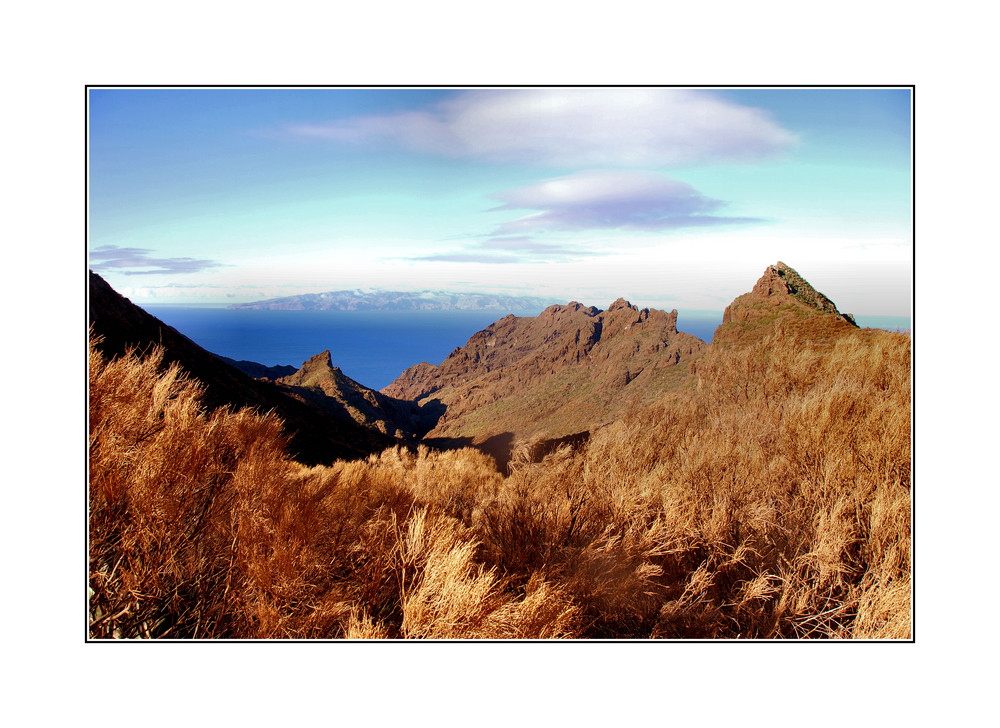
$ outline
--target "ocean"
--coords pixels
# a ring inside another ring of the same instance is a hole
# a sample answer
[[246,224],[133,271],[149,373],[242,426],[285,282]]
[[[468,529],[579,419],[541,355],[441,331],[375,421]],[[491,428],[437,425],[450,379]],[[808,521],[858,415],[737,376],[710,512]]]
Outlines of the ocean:
[[[332,311],[234,310],[223,308],[197,308],[144,305],[146,311],[174,328],[208,351],[237,360],[247,360],[270,366],[281,365],[301,366],[304,361],[326,349],[330,349],[332,362],[351,378],[368,387],[378,390],[388,385],[407,368],[423,361],[439,365],[452,350],[465,344],[471,336],[507,314],[495,311]],[[539,311],[513,312],[517,315],[537,315]]]
[[[452,350],[465,344],[471,336],[507,314],[495,311],[281,311],[149,305],[142,308],[209,351],[238,360],[247,360],[270,366],[289,365],[299,368],[305,360],[327,349],[331,351],[332,362],[351,378],[377,391],[388,385],[405,369],[423,361],[439,365]],[[722,311],[678,311],[678,329],[709,342],[722,319]],[[909,317],[859,317],[858,325],[894,329],[909,328]],[[536,311],[510,312],[520,316],[534,316],[540,312]]]

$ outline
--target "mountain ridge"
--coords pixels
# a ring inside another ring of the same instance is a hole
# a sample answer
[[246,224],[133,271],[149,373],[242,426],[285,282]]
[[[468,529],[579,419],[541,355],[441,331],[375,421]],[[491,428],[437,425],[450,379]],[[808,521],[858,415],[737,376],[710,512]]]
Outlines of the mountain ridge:
[[164,349],[164,366],[175,363],[204,386],[203,403],[208,409],[249,407],[259,412],[273,411],[282,419],[289,442],[289,454],[307,464],[329,463],[339,458],[352,459],[366,456],[397,444],[396,439],[359,425],[347,416],[339,418],[313,405],[288,396],[269,382],[257,380],[206,350],[116,292],[97,273],[89,272],[88,318],[92,334],[99,338],[96,347],[105,358],[116,358],[133,351],[142,357],[158,346]]
[[381,392],[390,396],[421,402],[438,402],[445,411],[427,437],[476,445],[499,439],[512,445],[534,438],[553,439],[578,436],[611,419],[631,402],[646,402],[665,387],[671,389],[681,385],[690,372],[676,365],[700,355],[709,346],[697,338],[676,329],[677,312],[637,307],[621,297],[604,310],[574,302],[549,306],[536,317],[507,316],[473,335],[465,345],[457,348],[438,366],[423,362],[407,369]]
[[[787,326],[806,326],[817,341],[833,341],[843,330],[857,328],[852,316],[840,313],[835,304],[780,260],[767,268],[750,292],[737,296],[727,308],[710,344],[677,329],[677,310],[642,309],[621,297],[604,310],[575,301],[548,306],[536,316],[507,315],[474,334],[436,366],[423,361],[409,367],[381,391],[372,390],[344,375],[326,350],[305,361],[299,370],[228,360],[203,352],[233,374],[232,366],[256,378],[236,388],[272,387],[276,394],[309,408],[298,413],[298,429],[318,411],[339,422],[363,428],[353,434],[369,453],[381,445],[423,442],[443,448],[472,444],[487,450],[503,466],[515,446],[534,441],[577,441],[635,406],[643,406],[682,386],[696,386],[699,360],[709,350],[746,340],[751,341]],[[183,351],[201,348],[135,306],[119,319],[145,315],[143,340],[146,346],[169,330],[170,351],[178,349],[177,336],[185,341]],[[218,373],[208,368],[210,395],[219,390]],[[205,378],[206,365],[194,358],[193,376]],[[219,402],[242,405],[232,391]],[[92,288],[100,299],[105,296],[92,277]],[[261,392],[253,394],[259,405]]]

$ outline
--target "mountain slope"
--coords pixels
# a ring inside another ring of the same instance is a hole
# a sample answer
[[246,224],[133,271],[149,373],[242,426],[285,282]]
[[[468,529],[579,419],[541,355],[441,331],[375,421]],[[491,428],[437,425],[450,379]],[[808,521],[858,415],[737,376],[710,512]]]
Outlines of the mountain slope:
[[678,364],[699,355],[707,344],[676,329],[677,311],[641,310],[621,298],[604,311],[575,302],[547,307],[538,317],[506,317],[474,335],[465,346],[457,348],[438,366],[422,363],[408,369],[381,393],[424,403],[437,400],[446,409],[434,429],[427,434],[431,438],[452,438],[477,444],[500,437],[507,444],[534,437],[559,438],[583,432],[608,421],[632,403],[650,401],[658,392],[679,386],[689,372]]
[[[697,370],[698,385],[663,394],[595,431],[587,442],[534,462],[518,459],[504,478],[480,452],[394,448],[360,461],[304,469],[284,455],[277,420],[223,412],[201,416],[195,387],[157,370],[158,358],[112,362],[90,355],[87,638],[250,639],[552,639],[913,639],[911,336],[855,326],[816,296],[798,299],[778,265],[732,305],[719,335],[705,353],[659,371]],[[604,319],[599,338],[564,352],[575,361],[544,377],[560,360],[558,347],[536,372],[543,382],[589,375],[586,363],[606,342],[611,362],[640,325],[632,324],[606,341]],[[526,341],[494,341],[479,356],[509,368],[538,355],[546,345],[528,346],[538,325],[512,323]],[[303,388],[344,387],[327,356],[313,357],[294,377]],[[574,321],[595,323],[596,310],[566,312],[553,343],[565,341]],[[448,392],[444,385],[424,399]]]
[[330,463],[337,459],[360,458],[396,444],[395,439],[357,424],[348,416],[339,417],[282,393],[273,384],[256,380],[226,363],[118,294],[99,276],[91,272],[89,280],[89,318],[92,332],[104,339],[96,347],[107,359],[120,356],[132,347],[145,354],[159,344],[165,349],[164,366],[175,362],[206,387],[202,402],[210,409],[226,406],[233,408],[250,407],[260,412],[274,411],[284,422],[286,434],[290,436],[289,454],[306,464]]
[[767,269],[751,291],[736,298],[725,310],[722,323],[713,336],[713,345],[722,345],[746,339],[752,340],[767,334],[773,329],[789,325],[804,326],[814,339],[828,341],[842,333],[858,328],[852,315],[840,313],[833,301],[814,289],[800,274],[779,260]]

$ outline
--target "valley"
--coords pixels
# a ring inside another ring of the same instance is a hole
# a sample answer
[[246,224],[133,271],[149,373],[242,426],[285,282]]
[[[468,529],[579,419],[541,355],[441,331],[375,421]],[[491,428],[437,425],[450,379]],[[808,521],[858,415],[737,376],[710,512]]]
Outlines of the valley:
[[390,638],[473,639],[909,638],[910,632],[910,336],[861,327],[790,267],[779,261],[730,304],[710,343],[677,329],[678,312],[638,307],[621,298],[604,310],[576,302],[549,305],[536,316],[504,316],[473,335],[438,364],[416,363],[378,392],[346,376],[329,350],[318,352],[296,369],[216,357],[116,293],[96,274],[90,273],[90,539],[91,637]]

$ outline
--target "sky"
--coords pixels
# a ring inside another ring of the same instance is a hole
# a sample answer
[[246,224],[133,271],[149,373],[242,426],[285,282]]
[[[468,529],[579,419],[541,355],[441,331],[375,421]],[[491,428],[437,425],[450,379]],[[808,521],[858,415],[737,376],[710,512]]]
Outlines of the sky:
[[137,304],[211,305],[341,289],[442,290],[532,295],[605,307],[620,296],[641,306],[720,311],[778,260],[790,265],[846,312],[867,315],[909,316],[912,282],[911,94],[908,88],[529,87],[525,88],[91,88],[88,92],[88,266]]

